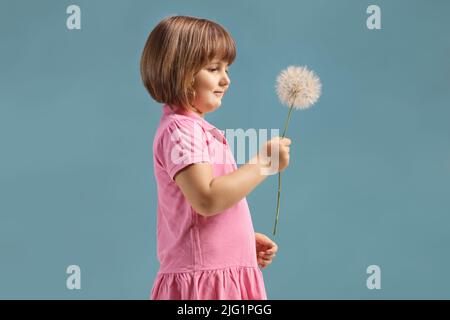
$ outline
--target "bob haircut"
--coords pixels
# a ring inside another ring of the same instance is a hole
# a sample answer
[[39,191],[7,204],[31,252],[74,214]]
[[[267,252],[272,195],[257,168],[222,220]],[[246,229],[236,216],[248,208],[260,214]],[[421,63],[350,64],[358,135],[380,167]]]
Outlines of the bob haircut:
[[226,29],[219,24],[209,20],[186,16],[169,16],[160,21],[156,27],[152,30],[147,40],[141,56],[140,71],[143,84],[154,100],[171,106],[176,105],[184,108],[191,107],[194,96],[193,84],[195,75],[215,58],[225,62],[231,65],[236,57],[236,48],[235,41]]

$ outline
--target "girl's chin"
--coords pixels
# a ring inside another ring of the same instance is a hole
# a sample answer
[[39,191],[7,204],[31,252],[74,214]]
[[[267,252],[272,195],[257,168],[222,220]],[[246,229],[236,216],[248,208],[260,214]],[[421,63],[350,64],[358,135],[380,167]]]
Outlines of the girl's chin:
[[213,111],[217,109],[221,106],[221,100],[217,100],[219,101],[212,101],[206,105],[200,108],[198,106],[197,109],[203,113],[208,113]]
[[211,102],[209,106],[208,107],[209,110],[212,111],[216,109],[221,106],[221,101],[220,99],[212,102]]

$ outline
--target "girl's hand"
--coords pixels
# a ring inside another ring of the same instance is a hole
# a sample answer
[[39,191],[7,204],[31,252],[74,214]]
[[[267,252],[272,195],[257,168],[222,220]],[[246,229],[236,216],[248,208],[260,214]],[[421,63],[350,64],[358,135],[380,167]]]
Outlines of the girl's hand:
[[[291,140],[288,138],[275,137],[268,141],[265,142],[258,155],[259,158],[263,164],[272,166],[270,167],[275,170],[275,173],[283,171],[289,164],[290,152],[290,148]],[[278,156],[278,159],[275,158]],[[272,167],[275,165],[275,168]],[[274,164],[274,160],[276,161]]]
[[276,255],[278,248],[277,244],[269,238],[263,234],[259,233],[255,233],[256,250],[257,258],[258,265],[262,268],[264,268],[271,264],[273,259]]

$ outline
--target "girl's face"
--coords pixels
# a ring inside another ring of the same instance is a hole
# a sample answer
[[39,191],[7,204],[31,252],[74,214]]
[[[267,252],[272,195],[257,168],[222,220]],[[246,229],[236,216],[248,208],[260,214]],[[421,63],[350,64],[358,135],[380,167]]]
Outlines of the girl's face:
[[229,89],[230,81],[228,74],[228,64],[223,61],[214,60],[198,72],[194,78],[194,82],[195,98],[192,104],[196,110],[191,110],[203,117],[205,113],[211,112],[218,108],[221,104],[221,100],[225,93]]

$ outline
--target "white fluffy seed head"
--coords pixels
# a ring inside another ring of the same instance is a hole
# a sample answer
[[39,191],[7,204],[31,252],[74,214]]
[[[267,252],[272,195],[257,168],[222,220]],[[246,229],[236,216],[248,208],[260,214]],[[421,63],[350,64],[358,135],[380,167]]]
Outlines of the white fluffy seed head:
[[281,102],[289,107],[292,105],[296,109],[304,109],[308,108],[318,100],[321,94],[321,84],[320,80],[313,71],[308,70],[307,67],[291,66],[281,72],[277,78],[276,91]]

